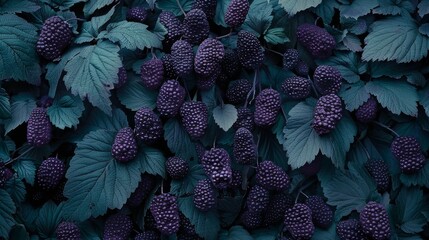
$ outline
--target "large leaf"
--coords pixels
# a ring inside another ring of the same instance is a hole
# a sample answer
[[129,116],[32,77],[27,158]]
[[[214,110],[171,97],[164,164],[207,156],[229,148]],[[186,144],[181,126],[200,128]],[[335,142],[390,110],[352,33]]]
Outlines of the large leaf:
[[250,6],[250,8],[245,20],[242,26],[243,29],[255,33],[258,37],[266,32],[270,26],[273,18],[271,14],[273,10],[271,5],[268,1],[264,0],[254,0]]
[[8,240],[9,232],[14,224],[15,226],[15,221],[12,215],[13,214],[15,213],[16,209],[15,205],[12,199],[6,191],[2,189],[0,189],[0,237],[2,237]]
[[177,119],[170,119],[165,123],[164,128],[164,137],[167,142],[168,147],[172,152],[181,157],[185,159],[189,159],[193,158],[194,160],[198,159],[194,143],[192,143],[190,138],[188,134]]
[[350,1],[350,4],[343,4],[339,5],[339,9],[341,13],[344,17],[357,19],[357,18],[365,15],[371,12],[371,11],[374,7],[378,6],[378,4],[377,0],[353,0],[355,1]]
[[110,98],[110,91],[109,91],[118,80],[117,72],[122,63],[118,53],[119,47],[106,41],[101,41],[94,45],[81,48],[81,52],[75,56],[66,64],[65,69],[67,73],[64,77],[64,82],[67,88],[71,89],[72,94],[80,96],[83,99],[87,97],[90,102],[95,106],[99,108],[104,112],[110,115],[111,113]]
[[298,1],[292,0],[279,0],[279,3],[285,10],[289,15],[294,15],[298,12],[305,10],[309,8],[318,6],[322,1],[323,0],[302,0]]
[[363,81],[359,81],[353,84],[343,84],[342,88],[339,95],[343,100],[345,104],[347,110],[351,111],[355,110],[369,99],[370,95],[365,87],[365,85]]
[[224,104],[226,105],[221,105],[213,109],[213,117],[217,125],[223,129],[224,131],[228,131],[233,125],[236,121],[238,117],[238,113],[236,107],[230,104]]
[[12,112],[11,118],[8,119],[4,121],[5,129],[6,133],[7,133],[14,129],[22,123],[27,121],[32,111],[36,106],[36,102],[34,96],[29,93],[23,92],[16,95],[11,98],[11,114]]
[[11,115],[11,108],[10,104],[9,97],[5,89],[1,88],[0,89],[0,119],[5,119],[10,117]]
[[122,86],[117,92],[117,96],[122,104],[133,111],[137,111],[139,109],[143,107],[154,109],[156,106],[157,96],[157,92],[150,90],[143,85],[138,75],[132,74],[128,74],[127,80],[126,84]]
[[24,184],[22,180],[17,178],[13,178],[9,180],[6,183],[5,189],[6,189],[15,203],[16,205],[20,205],[25,199],[26,193],[26,189]]
[[40,209],[39,214],[35,222],[39,235],[44,238],[52,238],[56,237],[56,229],[58,225],[61,221],[63,217],[63,212],[64,203],[61,203],[58,205],[51,201],[49,201],[44,204],[42,208]]
[[85,0],[87,1],[83,9],[85,16],[88,16],[94,13],[95,11],[115,2],[115,0]]
[[59,99],[54,99],[52,106],[49,107],[47,112],[49,117],[52,124],[61,129],[65,129],[67,127],[77,126],[80,117],[85,109],[83,103],[79,97],[73,96],[65,95]]
[[190,168],[188,173],[183,179],[177,180],[172,180],[171,184],[171,188],[170,192],[178,196],[182,196],[188,194],[193,194],[194,188],[199,180],[207,178],[201,165],[199,164],[195,164]]

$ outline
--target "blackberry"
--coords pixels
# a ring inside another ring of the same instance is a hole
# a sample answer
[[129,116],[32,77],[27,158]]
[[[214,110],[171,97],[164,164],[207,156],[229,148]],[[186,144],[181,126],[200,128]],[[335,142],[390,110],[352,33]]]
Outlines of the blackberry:
[[242,184],[242,176],[240,171],[236,170],[233,169],[232,172],[232,180],[228,187],[231,189],[240,188]]
[[202,159],[203,168],[206,174],[210,179],[215,187],[218,188],[223,189],[228,187],[232,180],[232,176],[231,161],[227,151],[221,148],[213,148],[207,151],[206,151]]
[[128,238],[131,233],[133,224],[131,219],[129,216],[119,213],[118,213],[108,217],[105,223],[103,235],[103,239],[106,240],[124,240],[128,239]]
[[363,104],[364,105],[359,106],[355,113],[356,118],[359,122],[366,123],[373,121],[377,116],[379,108],[378,107],[378,103],[376,99],[372,96]]
[[193,3],[192,9],[198,9],[202,10],[205,14],[207,18],[207,20],[210,20],[214,18],[216,11],[217,0],[195,0],[194,5]]
[[372,201],[366,204],[362,211],[360,212],[360,216],[359,220],[361,224],[363,232],[372,239],[377,240],[385,240],[390,239],[391,233],[389,220],[387,212],[383,205]]
[[403,173],[408,174],[416,173],[423,167],[425,162],[425,158],[422,152],[420,144],[416,138],[409,136],[403,136],[399,137],[396,137],[393,141],[391,145],[391,151],[395,158],[399,160],[400,167]]
[[142,64],[141,69],[140,67],[141,79],[142,81],[144,86],[151,90],[155,90],[159,88],[162,85],[164,77],[164,70],[163,61],[159,59],[152,59]]
[[187,174],[189,169],[189,166],[187,161],[179,157],[169,157],[165,163],[165,169],[172,179],[180,179],[184,178]]
[[71,42],[73,34],[70,25],[65,21],[58,16],[52,16],[45,20],[42,27],[36,46],[36,50],[38,54],[47,60],[52,60],[56,59],[60,57],[63,51]]
[[239,164],[250,165],[256,162],[257,158],[257,151],[255,142],[254,142],[252,133],[247,129],[242,127],[237,130],[234,136],[233,153],[235,159]]
[[333,218],[333,212],[331,208],[327,205],[321,196],[315,196],[310,196],[306,201],[306,205],[311,209],[313,222],[315,225],[321,228],[327,228],[332,224]]
[[52,190],[56,188],[60,183],[61,181],[65,176],[66,171],[66,167],[63,161],[55,157],[50,157],[42,162],[37,171],[36,176],[37,183],[40,188],[46,191]]
[[316,69],[314,73],[314,83],[316,87],[322,95],[333,94],[334,94],[338,93],[341,87],[342,83],[342,78],[341,74],[337,68],[332,66],[323,65],[319,65]]
[[308,75],[309,69],[308,65],[304,62],[305,61],[299,60],[295,68],[294,69],[297,75],[303,77],[307,77]]
[[306,204],[297,203],[293,207],[286,210],[284,223],[285,229],[289,231],[294,238],[303,239],[311,239],[314,233],[315,227],[312,221],[312,214],[310,209]]
[[276,90],[272,89],[265,89],[260,92],[256,98],[255,102],[255,106],[254,121],[257,126],[264,127],[268,127],[272,126],[275,122],[281,106],[281,102],[280,95]]
[[200,75],[207,77],[211,75],[220,68],[220,63],[224,55],[224,46],[219,40],[209,38],[204,40],[198,48],[195,58],[194,65],[195,72]]
[[264,224],[268,226],[277,224],[278,223],[284,220],[284,214],[287,209],[292,208],[294,204],[294,200],[290,195],[286,195],[282,193],[278,193],[270,197],[269,203],[267,208],[265,212],[264,213]]
[[134,239],[135,240],[159,240],[161,239],[161,235],[154,231],[145,231],[145,232],[137,234]]
[[241,67],[237,52],[231,49],[226,49],[224,55],[224,56],[221,62],[221,66],[223,71],[227,76],[228,78],[232,79],[237,78],[241,70]]
[[340,239],[341,240],[365,240],[367,239],[365,235],[362,230],[362,227],[359,221],[355,219],[351,219],[347,220],[344,220],[339,222],[336,227],[336,231]]
[[45,144],[49,143],[52,137],[52,125],[50,121],[49,117],[45,108],[37,107],[33,109],[28,120],[27,127],[27,140],[28,144],[32,146],[39,147]]
[[207,22],[207,17],[203,10],[199,9],[194,9],[190,11],[189,11],[186,15],[183,22],[183,38],[192,44],[199,44],[205,39],[209,36],[209,29],[210,31],[208,20]]
[[215,85],[216,81],[217,78],[219,74],[217,71],[219,69],[219,65],[216,65],[215,67],[216,69],[212,74],[207,76],[199,74],[195,74],[197,75],[197,83],[196,83],[198,90],[202,90],[205,91],[210,89]]
[[141,179],[137,187],[127,200],[127,204],[131,207],[136,207],[140,206],[147,197],[148,197],[155,185],[155,180],[154,176],[146,173],[142,175]]
[[115,88],[119,88],[123,86],[127,81],[127,72],[125,68],[124,67],[120,67],[118,71],[118,81],[115,85]]
[[250,8],[250,5],[248,0],[232,0],[228,6],[224,16],[225,22],[226,24],[232,28],[235,28],[241,26],[244,22]]
[[237,109],[238,115],[238,117],[236,121],[233,126],[236,129],[238,129],[242,127],[247,129],[251,131],[253,131],[254,127],[254,115],[252,111],[248,108],[244,107],[240,107]]
[[257,213],[261,213],[267,209],[269,202],[269,191],[262,187],[258,185],[254,185],[256,186],[253,186],[249,193],[246,203],[247,203],[247,207],[249,211]]
[[192,47],[187,41],[181,40],[177,40],[173,45],[171,49],[171,53],[173,64],[173,68],[176,74],[179,76],[183,77],[188,75],[192,72],[193,68],[193,63],[194,55]]
[[246,79],[240,79],[234,81],[230,83],[228,89],[226,93],[226,97],[229,102],[233,104],[241,104],[245,102],[246,100],[247,95],[251,89],[252,88],[252,84]]
[[251,69],[255,69],[259,67],[262,63],[264,59],[264,51],[259,41],[256,36],[249,32],[242,30],[238,33],[237,45],[239,60],[241,64],[244,68]]
[[281,90],[285,93],[288,98],[295,99],[297,100],[306,98],[310,95],[311,87],[309,80],[305,78],[297,76],[293,76],[295,77],[290,77],[286,79],[285,80],[282,84],[281,86]]
[[170,235],[176,233],[179,229],[180,224],[178,204],[177,203],[177,197],[169,193],[163,193],[163,194],[155,196],[152,201],[150,208],[150,210],[156,222],[157,229],[164,235]]
[[125,127],[125,128],[120,129],[116,135],[114,142],[112,146],[112,155],[117,161],[122,162],[128,162],[132,160],[136,157],[137,153],[137,144],[136,139],[135,139],[133,130],[129,127]]
[[284,170],[280,167],[276,165],[271,161],[264,161],[259,164],[257,168],[256,179],[259,184],[260,185],[268,190],[281,191],[282,191],[289,187],[290,181],[289,177]]
[[81,236],[79,228],[75,223],[71,222],[62,222],[57,226],[56,230],[56,234],[57,240],[80,240],[81,238]]
[[195,207],[201,211],[205,212],[211,209],[215,206],[215,196],[211,183],[209,179],[202,179],[204,180],[199,180],[194,189],[194,194],[193,201],[195,205]]
[[333,94],[329,94],[319,98],[315,107],[313,121],[312,126],[318,135],[322,135],[327,134],[334,130],[337,123],[341,120],[342,116],[342,104],[341,100],[337,95]]
[[332,52],[336,45],[334,37],[328,33],[325,29],[312,24],[303,24],[297,27],[297,38],[300,44],[302,44],[310,53],[313,57],[318,58],[326,58],[332,55]]
[[375,181],[377,186],[377,190],[382,193],[388,191],[390,184],[390,176],[387,164],[382,160],[376,159],[370,159],[366,162],[365,166],[368,171]]
[[7,181],[13,177],[13,173],[11,169],[4,167],[4,163],[0,163],[0,188],[4,187]]
[[204,102],[198,101],[187,101],[181,106],[180,110],[180,114],[182,119],[182,123],[185,129],[188,133],[192,139],[198,139],[202,137],[205,133],[208,126],[208,109]]
[[290,70],[294,69],[297,65],[299,60],[299,54],[297,50],[295,49],[288,49],[284,52],[283,57],[283,69]]
[[148,14],[147,13],[145,8],[143,7],[135,7],[131,8],[127,11],[126,18],[127,21],[137,22],[144,23],[145,20]]
[[179,82],[175,80],[167,80],[161,87],[157,99],[157,108],[161,116],[171,118],[175,116],[179,113],[180,108],[184,101],[185,97],[185,89],[181,86]]
[[166,54],[162,56],[161,59],[163,63],[164,70],[164,74],[166,79],[175,79],[177,76],[174,69],[173,64],[174,66],[172,55],[170,54]]
[[[159,17],[159,21],[167,30],[167,34],[163,37],[165,37],[163,41],[164,45],[168,50],[172,45],[172,44],[178,40],[179,40],[183,33],[183,27],[181,23],[172,12],[166,11],[164,11],[160,13]],[[167,78],[171,78],[173,77],[169,77]]]
[[242,224],[245,228],[250,230],[258,228],[262,226],[262,218],[261,213],[258,213],[247,210],[242,214],[241,219]]
[[135,132],[136,138],[147,144],[152,144],[156,142],[162,138],[163,129],[161,120],[158,115],[156,115],[150,108],[142,107],[134,114]]

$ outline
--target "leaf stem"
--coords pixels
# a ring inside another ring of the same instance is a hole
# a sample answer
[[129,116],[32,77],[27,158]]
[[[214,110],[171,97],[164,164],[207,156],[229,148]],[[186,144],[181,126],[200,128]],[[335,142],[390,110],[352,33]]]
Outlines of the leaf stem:
[[377,121],[373,121],[371,122],[383,128],[393,134],[394,136],[399,137],[401,136],[392,129],[386,125],[381,123]]
[[10,160],[3,165],[5,166],[9,165],[11,164],[22,157],[29,152],[35,148],[32,145],[31,147],[24,151],[23,153],[16,157]]
[[[252,88],[248,93],[246,97],[246,101],[244,107],[248,107],[246,106],[252,102],[250,101],[253,101],[255,95],[256,89],[256,84],[257,80],[258,70],[255,70],[255,72],[253,82]],[[249,100],[249,98],[252,93],[252,99]]]
[[364,150],[368,160],[372,158],[371,157],[365,145],[360,141],[359,142],[360,144]]
[[181,11],[184,15],[186,18],[186,13],[183,8],[179,0],[176,0],[176,2]]
[[231,27],[229,34],[228,32],[228,34],[216,37],[217,40],[227,37],[231,36],[232,35],[232,31],[233,31]]
[[274,53],[283,57],[283,54],[279,52],[266,47],[263,48],[269,51]]

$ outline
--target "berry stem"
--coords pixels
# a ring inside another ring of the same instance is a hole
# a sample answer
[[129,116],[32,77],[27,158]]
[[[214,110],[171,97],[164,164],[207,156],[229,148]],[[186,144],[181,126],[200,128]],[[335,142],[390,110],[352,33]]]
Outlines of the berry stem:
[[164,181],[162,179],[160,188],[161,190],[161,194],[165,193],[164,192],[164,188],[163,185]]
[[310,83],[311,86],[313,91],[315,94],[317,98],[319,98],[319,94],[315,86],[313,81],[311,79],[309,75],[307,78]]
[[401,136],[392,129],[384,124],[381,123],[377,121],[373,121],[371,122],[383,128],[393,134],[394,136],[399,137]]
[[242,174],[242,190],[246,190],[247,188],[248,181],[247,180],[248,175],[250,168],[250,166],[247,166],[247,165],[243,167]]
[[87,21],[87,20],[79,18],[71,18],[64,21],[67,22],[75,20],[78,21],[83,21],[81,22]]
[[[256,70],[254,76],[252,88],[248,93],[246,97],[246,101],[244,107],[248,107],[246,106],[251,103],[251,102],[254,98],[256,90],[256,84],[257,80],[258,70]],[[253,95],[252,99],[249,100],[249,98],[252,93]]]
[[307,199],[308,198],[310,197],[302,191],[300,191],[300,194],[304,195]]
[[364,150],[368,160],[372,158],[371,157],[368,151],[368,150],[364,144],[360,141],[359,142]]
[[228,32],[228,34],[216,37],[217,40],[227,37],[231,36],[232,35],[232,31],[233,31],[231,27],[229,34]]
[[279,52],[266,47],[263,48],[269,51],[274,53],[283,57],[283,54]]
[[22,157],[29,152],[35,148],[33,146],[29,148],[23,152],[23,153],[16,157],[10,160],[3,165],[5,166],[9,165],[11,164]]
[[176,0],[176,2],[181,11],[186,18],[186,13],[183,8],[179,0]]

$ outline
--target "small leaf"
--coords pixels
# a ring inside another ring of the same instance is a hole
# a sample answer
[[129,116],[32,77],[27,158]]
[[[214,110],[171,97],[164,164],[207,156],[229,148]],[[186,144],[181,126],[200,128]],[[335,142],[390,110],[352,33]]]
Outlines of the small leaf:
[[418,12],[421,17],[422,17],[429,13],[429,2],[427,1],[421,1],[418,6]]
[[214,18],[214,22],[218,25],[225,27],[229,27],[228,26],[225,22],[224,16],[230,3],[230,1],[228,0],[218,0],[217,3],[215,16]]
[[343,43],[347,48],[353,52],[359,52],[363,51],[362,45],[361,41],[358,36],[354,35],[355,34],[348,33],[344,39],[343,38]]
[[30,116],[30,115],[32,111],[36,106],[36,102],[33,95],[29,93],[23,92],[22,92],[17,95],[13,96],[12,95],[11,104],[11,109],[12,117],[4,121],[6,134],[17,127],[24,122],[26,122]]
[[140,79],[138,75],[132,74],[128,74],[127,81],[123,86],[117,90],[117,94],[119,101],[129,109],[133,111],[136,111],[142,107],[146,107],[152,109],[156,107],[157,96],[157,92],[150,90],[143,86]]
[[228,230],[222,230],[219,235],[219,240],[252,240],[254,239],[246,229],[239,225],[235,225],[237,226],[233,226]]
[[65,129],[67,127],[77,126],[79,119],[82,115],[82,114],[85,109],[83,103],[79,97],[73,96],[65,95],[59,99],[54,99],[52,106],[49,107],[47,111],[49,117],[52,124],[61,129]]
[[343,84],[339,95],[343,100],[345,104],[347,110],[351,111],[355,110],[369,99],[370,95],[365,87],[364,81],[360,81],[353,84]]
[[422,24],[419,28],[419,32],[424,35],[429,37],[429,23],[424,23],[426,24]]
[[16,209],[15,205],[12,199],[8,193],[4,190],[0,188],[0,200],[1,198],[0,205],[0,237],[2,237],[8,240],[9,232],[11,229],[15,224],[15,219],[14,221],[13,214],[15,213]]
[[229,130],[233,125],[236,121],[238,117],[237,109],[233,105],[229,104],[226,104],[222,106],[217,106],[217,107],[213,109],[213,116],[215,121],[218,126],[222,128],[225,132]]
[[1,14],[10,13],[20,13],[24,12],[28,13],[37,11],[37,10],[41,8],[35,3],[27,0],[16,1],[12,0],[7,0],[0,2],[0,12]]
[[0,89],[0,119],[6,119],[10,117],[11,117],[11,108],[8,94],[5,89],[1,88]]
[[282,44],[288,42],[289,42],[289,38],[286,35],[283,28],[270,28],[264,35],[264,39],[268,42],[275,45],[278,44]]
[[314,7],[314,12],[324,20],[324,22],[329,23],[331,22],[335,12],[335,8],[339,8],[338,7],[339,4],[334,0],[323,0],[321,4],[319,4],[315,9]]
[[270,26],[273,18],[271,14],[273,10],[271,5],[268,1],[264,0],[256,0],[251,3],[249,11],[246,17],[245,21],[242,26],[243,29],[255,33],[258,37],[264,34]]
[[374,7],[378,6],[378,4],[377,0],[353,0],[355,1],[350,1],[350,4],[343,4],[339,5],[340,14],[344,16],[344,17],[357,19],[357,18],[365,15],[371,12],[371,11]]
[[170,192],[180,197],[181,196],[188,194],[193,194],[195,185],[196,185],[199,180],[207,178],[203,169],[201,165],[200,164],[196,164],[191,167],[190,168],[188,174],[183,179],[179,180],[172,180],[171,184],[171,188]]
[[322,4],[322,0],[302,0],[298,1],[290,0],[279,0],[279,3],[285,10],[289,15],[294,15],[299,12],[307,9],[313,7],[317,7],[321,2]]
[[58,225],[61,221],[63,217],[62,214],[64,203],[61,203],[58,205],[51,201],[49,201],[44,204],[42,208],[40,209],[39,214],[35,222],[35,224],[37,227],[38,232],[42,238],[52,238],[56,237],[56,232],[55,232]]
[[85,16],[89,16],[95,12],[95,11],[113,3],[116,0],[85,0],[87,1],[83,9]]
[[175,119],[169,119],[164,126],[164,138],[167,142],[168,148],[174,153],[178,156],[188,160],[192,158],[194,159],[198,159],[194,144],[192,143],[190,138],[188,134],[181,125],[179,121]]
[[20,205],[25,199],[26,195],[26,189],[24,184],[22,180],[17,178],[12,178],[6,182],[5,190],[8,192],[15,203],[16,205]]
[[240,195],[238,196],[232,197],[226,196],[220,199],[219,198],[218,206],[219,216],[221,223],[222,226],[228,226],[232,225],[241,211],[241,207],[243,203],[244,197]]
[[17,161],[13,164],[13,168],[16,172],[18,176],[19,179],[25,179],[29,184],[33,185],[35,177],[36,169],[34,162],[30,159],[19,159],[21,160]]

